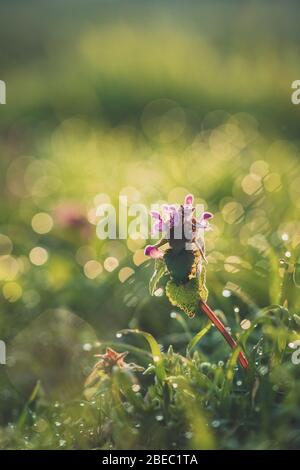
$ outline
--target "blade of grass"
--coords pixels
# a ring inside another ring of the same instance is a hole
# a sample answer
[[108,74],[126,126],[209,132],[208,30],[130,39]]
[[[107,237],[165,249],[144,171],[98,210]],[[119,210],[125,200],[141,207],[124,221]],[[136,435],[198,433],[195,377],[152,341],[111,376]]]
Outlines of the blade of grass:
[[124,329],[126,330],[121,330],[120,333],[125,334],[136,334],[140,335],[144,337],[148,343],[150,347],[154,364],[155,364],[156,372],[157,377],[161,382],[164,381],[166,374],[165,369],[163,363],[161,351],[159,345],[152,335],[149,333],[145,332],[141,330],[133,329]]
[[203,328],[192,338],[187,347],[187,355],[191,355],[190,354],[192,350],[205,335],[210,329],[212,327],[212,323],[211,322],[207,322],[209,323]]
[[26,424],[27,418],[30,412],[30,406],[36,399],[39,393],[41,388],[41,384],[39,380],[38,380],[31,394],[22,411],[17,425],[18,429],[22,430]]

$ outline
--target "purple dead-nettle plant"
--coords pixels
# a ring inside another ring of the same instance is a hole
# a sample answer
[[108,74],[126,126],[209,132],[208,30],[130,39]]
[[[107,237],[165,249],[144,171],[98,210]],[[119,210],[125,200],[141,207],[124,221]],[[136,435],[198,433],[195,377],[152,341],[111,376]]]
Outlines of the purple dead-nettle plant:
[[[155,270],[149,284],[151,296],[155,293],[162,277],[168,276],[165,291],[172,305],[176,306],[185,312],[188,316],[193,317],[198,313],[203,312],[217,328],[232,348],[236,348],[237,344],[214,312],[207,303],[208,291],[206,284],[206,267],[207,261],[205,253],[204,232],[210,229],[209,221],[214,215],[209,212],[204,212],[196,218],[196,209],[193,204],[194,199],[192,195],[187,195],[183,205],[166,205],[162,207],[162,212],[156,211],[150,211],[153,219],[152,236],[160,234],[161,238],[156,244],[146,246],[145,254],[155,260]],[[243,352],[239,352],[239,361],[243,368],[248,368],[248,362]]]

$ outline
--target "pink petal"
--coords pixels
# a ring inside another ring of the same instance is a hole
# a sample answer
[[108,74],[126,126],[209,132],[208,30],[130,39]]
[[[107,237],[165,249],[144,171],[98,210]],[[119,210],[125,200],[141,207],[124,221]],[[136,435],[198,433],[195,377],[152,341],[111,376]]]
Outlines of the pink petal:
[[209,212],[204,212],[201,217],[202,220],[207,220],[211,218],[213,218],[213,214]]
[[188,194],[185,198],[185,204],[190,205],[192,205],[194,200],[194,198],[192,194]]
[[159,212],[154,210],[152,210],[151,212],[150,210],[150,215],[155,219],[161,220],[161,216]]
[[156,235],[157,232],[159,232],[159,233],[163,231],[164,225],[163,221],[162,220],[158,220],[160,221],[155,222],[152,228],[152,232],[151,230],[152,235]]
[[146,256],[150,256],[152,258],[156,259],[161,258],[163,257],[163,253],[156,247],[152,245],[149,245],[145,247],[144,253]]

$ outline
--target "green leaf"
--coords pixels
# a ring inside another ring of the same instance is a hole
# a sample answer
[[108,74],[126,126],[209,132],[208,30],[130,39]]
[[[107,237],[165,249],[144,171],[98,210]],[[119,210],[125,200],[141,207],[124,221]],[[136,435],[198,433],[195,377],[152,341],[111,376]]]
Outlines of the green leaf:
[[202,338],[210,329],[212,327],[212,323],[211,322],[207,322],[209,323],[195,335],[189,343],[187,347],[187,354],[191,354],[190,353],[192,350]]
[[205,271],[204,267],[203,267],[199,278],[194,278],[185,283],[177,284],[173,281],[169,280],[166,286],[166,293],[172,305],[179,307],[182,310],[190,317],[194,317],[196,313],[198,308],[198,304],[200,299],[206,302],[208,294],[208,291],[205,284]]
[[159,344],[157,342],[151,334],[137,329],[124,329],[126,330],[121,330],[121,333],[126,334],[131,334],[129,333],[138,334],[144,337],[147,341],[150,347],[156,371],[157,378],[162,382],[165,378],[166,374],[165,369],[163,364],[163,360]]
[[202,301],[205,302],[207,301],[208,295],[208,290],[206,286],[206,270],[205,266],[202,266],[201,271],[199,282],[199,295]]
[[198,292],[199,283],[198,279],[195,278],[183,284],[177,284],[171,280],[168,281],[166,287],[166,293],[172,305],[179,307],[182,310],[189,316],[191,317],[195,316],[198,302],[199,302],[199,290]]
[[155,269],[149,283],[149,290],[151,295],[154,295],[154,292],[157,290],[158,284],[160,280],[167,272],[167,268],[165,263],[163,259],[158,259],[156,260],[155,261]]
[[293,317],[294,320],[297,325],[300,326],[300,317],[296,314],[294,314]]
[[41,385],[40,380],[38,380],[31,394],[22,411],[18,420],[17,425],[18,429],[22,430],[24,428],[29,417],[31,412],[30,406],[38,399],[41,392]]

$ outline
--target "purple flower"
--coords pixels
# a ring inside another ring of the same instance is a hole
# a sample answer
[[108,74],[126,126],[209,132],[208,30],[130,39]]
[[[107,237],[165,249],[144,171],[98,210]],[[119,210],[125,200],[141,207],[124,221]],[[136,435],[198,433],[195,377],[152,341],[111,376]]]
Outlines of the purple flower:
[[196,227],[200,229],[209,230],[211,229],[210,225],[208,221],[210,219],[213,217],[213,214],[209,212],[204,212],[201,216],[201,217],[199,221],[200,222],[196,222]]
[[163,253],[154,245],[147,245],[144,251],[145,255],[155,259],[161,258],[163,257]]
[[[184,205],[163,205],[161,214],[159,211],[153,210],[150,213],[154,221],[152,228],[152,234],[154,237],[157,233],[161,233],[163,238],[156,245],[148,245],[144,250],[145,255],[157,259],[163,257],[163,252],[158,249],[170,240],[178,238],[177,233],[182,234],[180,238],[193,243],[193,242],[199,247],[198,241],[201,240],[201,235],[200,231],[210,229],[209,219],[213,218],[213,214],[209,212],[203,212],[198,222],[194,216],[195,208],[193,205],[194,199],[193,195],[189,194],[185,197]],[[182,230],[176,230],[177,228]]]
[[180,213],[179,215],[180,207],[176,207],[175,205],[162,205],[162,216],[158,211],[152,210],[150,214],[154,220],[154,223],[152,227],[152,234],[154,237],[157,233],[169,232],[170,229],[178,225],[180,218]]

